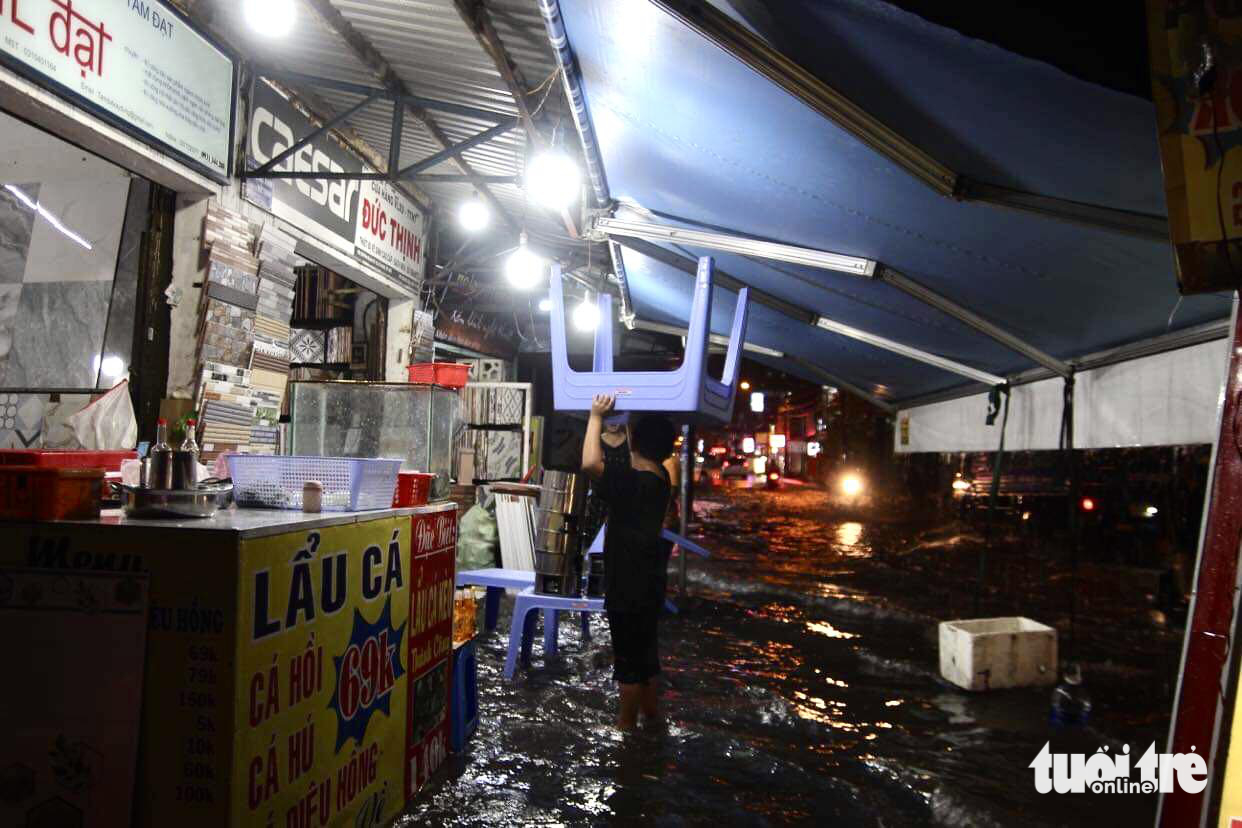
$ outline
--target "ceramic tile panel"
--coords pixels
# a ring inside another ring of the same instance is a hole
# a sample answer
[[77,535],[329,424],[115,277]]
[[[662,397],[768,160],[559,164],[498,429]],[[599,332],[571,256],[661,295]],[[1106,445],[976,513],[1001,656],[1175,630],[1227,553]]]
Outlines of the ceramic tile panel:
[[44,446],[43,433],[45,412],[49,399],[48,395],[28,394],[8,394],[0,393],[0,449],[10,449],[39,448]]
[[0,187],[0,284],[22,283],[26,267],[26,261],[36,213],[8,187],[14,188],[31,200],[38,201],[39,183],[16,183]]
[[127,203],[130,181],[128,176],[119,175],[92,181],[45,181],[40,184],[38,204],[58,221],[60,227],[46,219],[36,220],[32,230],[24,277],[24,283],[65,282],[111,282],[115,274],[125,211],[120,207]]
[[112,289],[111,281],[81,282],[28,283],[22,286],[18,316],[13,329],[11,350],[0,368],[0,387],[19,388],[93,388],[96,383],[95,359],[101,350]]

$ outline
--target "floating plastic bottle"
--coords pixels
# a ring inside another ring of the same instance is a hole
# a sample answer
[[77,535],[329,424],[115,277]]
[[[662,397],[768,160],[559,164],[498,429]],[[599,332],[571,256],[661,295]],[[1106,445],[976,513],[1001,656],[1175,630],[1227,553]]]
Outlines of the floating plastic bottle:
[[1081,726],[1088,723],[1092,708],[1092,701],[1083,683],[1081,668],[1077,663],[1066,664],[1061,681],[1054,689],[1051,699],[1050,720],[1055,726]]

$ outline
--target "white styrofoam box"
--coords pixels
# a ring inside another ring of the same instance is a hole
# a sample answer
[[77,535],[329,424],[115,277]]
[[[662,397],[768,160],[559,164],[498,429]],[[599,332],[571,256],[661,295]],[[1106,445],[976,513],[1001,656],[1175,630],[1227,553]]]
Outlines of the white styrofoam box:
[[1024,617],[1002,617],[998,618],[946,621],[939,624],[939,653],[941,674],[948,681],[967,690],[982,690],[1049,685],[1055,684],[1058,676],[1058,654],[1057,631],[1053,628]]

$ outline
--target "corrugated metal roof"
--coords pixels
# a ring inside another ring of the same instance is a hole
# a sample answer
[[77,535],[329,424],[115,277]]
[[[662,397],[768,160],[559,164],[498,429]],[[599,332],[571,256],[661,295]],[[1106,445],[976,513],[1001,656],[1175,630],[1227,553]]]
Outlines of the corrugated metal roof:
[[[450,0],[330,0],[331,5],[369,42],[415,95],[517,117],[518,108],[497,68]],[[216,2],[213,25],[221,35],[244,52],[284,70],[378,87],[380,79],[309,3],[299,0],[297,23],[289,37],[276,41],[253,35],[240,12],[241,3]],[[489,0],[485,6],[507,50],[532,88],[539,86],[557,68],[535,0]],[[527,152],[527,137],[522,126],[462,153],[473,170],[480,175],[520,175]],[[522,189],[512,184],[491,184],[487,186],[513,219],[547,241],[570,243],[560,218],[536,207],[527,207]],[[388,156],[392,106],[386,102],[375,102],[345,122],[380,156]],[[440,151],[444,147],[419,120],[407,112],[403,131],[401,164],[406,166]],[[433,199],[437,208],[452,211],[475,191],[470,182],[418,182],[417,187]],[[493,123],[442,111],[429,112],[439,129],[453,141],[462,141],[491,127]],[[323,88],[293,88],[313,105],[317,102],[329,117],[359,102],[359,95]],[[554,78],[545,105],[552,111],[562,111],[560,82]],[[461,168],[451,159],[423,171],[428,174],[461,174]],[[545,98],[546,85],[531,101],[532,108]]]

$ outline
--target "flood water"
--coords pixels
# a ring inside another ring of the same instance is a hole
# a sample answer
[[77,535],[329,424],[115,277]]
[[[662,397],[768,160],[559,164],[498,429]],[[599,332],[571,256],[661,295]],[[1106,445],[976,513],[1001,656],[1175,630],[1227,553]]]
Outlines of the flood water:
[[[560,655],[545,660],[537,637],[531,664],[508,683],[501,677],[511,603],[502,604],[500,630],[479,635],[480,728],[467,748],[413,805],[401,825],[630,824],[675,825],[782,825],[786,824],[1002,826],[1152,824],[1156,802],[1152,795],[1036,794],[1029,764],[1047,740],[1055,749],[1089,753],[1128,744],[1136,755],[1164,738],[1170,663],[1175,663],[1178,637],[1140,606],[1095,624],[1116,624],[1116,636],[1096,630],[1102,648],[1082,655],[1096,711],[1089,728],[1066,731],[1048,725],[1049,689],[965,693],[939,678],[935,621],[956,615],[940,596],[953,593],[952,541],[908,553],[915,529],[902,523],[840,519],[825,509],[818,492],[733,492],[707,496],[698,503],[700,540],[716,553],[712,560],[690,560],[690,595],[677,600],[682,614],[665,617],[660,628],[668,731],[621,735],[611,726],[616,710],[606,623],[595,617],[591,643],[582,642],[576,624],[562,624]],[[1114,638],[1128,642],[1114,651],[1107,644]]]

